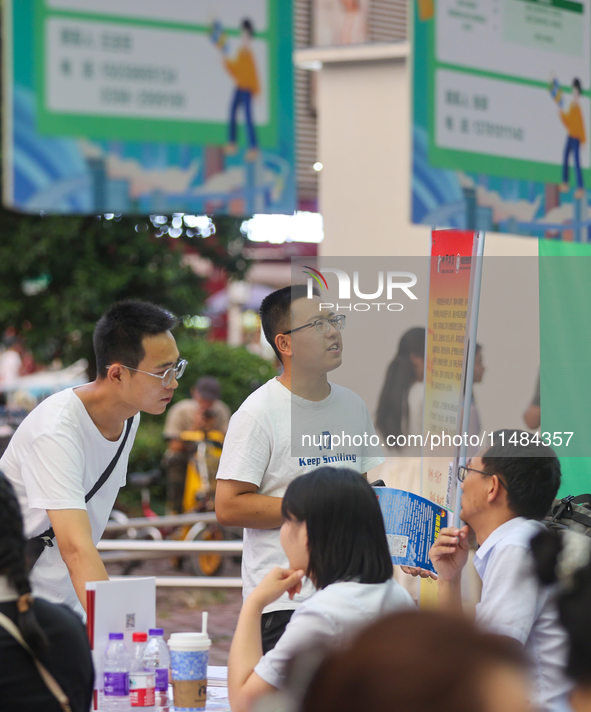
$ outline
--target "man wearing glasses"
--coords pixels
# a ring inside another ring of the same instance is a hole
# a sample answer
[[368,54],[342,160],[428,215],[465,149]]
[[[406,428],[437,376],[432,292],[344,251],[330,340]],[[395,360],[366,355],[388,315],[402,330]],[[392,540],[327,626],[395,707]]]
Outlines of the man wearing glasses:
[[462,604],[460,584],[461,572],[468,559],[468,527],[474,531],[479,547],[474,557],[474,564],[483,584],[481,600],[476,609],[477,621],[492,632],[512,637],[524,646],[532,663],[536,707],[546,711],[562,709],[570,686],[564,674],[567,646],[566,634],[559,623],[552,592],[539,584],[533,570],[529,541],[545,527],[540,522],[548,512],[559,488],[561,475],[559,462],[550,446],[530,444],[519,445],[522,431],[497,431],[492,447],[459,469],[458,476],[463,491],[460,516],[467,526],[442,529],[429,554],[437,573],[439,607],[461,614]]
[[[345,317],[321,308],[321,301],[317,292],[309,300],[306,285],[296,285],[275,291],[263,300],[260,311],[264,334],[283,366],[283,373],[262,386],[249,397],[231,418],[217,475],[216,514],[221,525],[245,527],[242,572],[244,599],[265,575],[276,566],[289,568],[279,540],[279,528],[282,524],[281,503],[284,492],[293,479],[322,465],[349,467],[362,474],[384,462],[380,449],[335,446],[331,438],[337,434],[376,436],[365,402],[349,389],[328,382],[327,374],[342,364],[342,331],[345,326]],[[262,619],[263,653],[274,647],[298,604],[311,595],[314,589],[308,580],[292,601],[286,594],[265,609]],[[304,457],[299,449],[302,433],[315,440]]]
[[37,558],[31,576],[34,592],[53,602],[66,604],[83,616],[86,605],[85,583],[109,579],[95,545],[100,539],[119,490],[125,483],[128,459],[139,423],[139,411],[158,415],[165,411],[187,363],[180,359],[175,340],[170,331],[177,321],[169,312],[153,304],[137,301],[115,303],[98,321],[93,338],[97,370],[96,381],[55,394],[37,406],[18,428],[0,462],[0,468],[13,485],[22,510],[26,534]]

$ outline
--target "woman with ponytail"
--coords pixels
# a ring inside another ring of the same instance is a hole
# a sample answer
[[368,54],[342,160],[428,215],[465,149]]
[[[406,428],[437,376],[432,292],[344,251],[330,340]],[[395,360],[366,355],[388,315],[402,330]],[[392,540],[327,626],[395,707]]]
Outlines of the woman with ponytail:
[[570,694],[570,708],[560,712],[591,712],[591,539],[583,534],[576,531],[551,529],[540,533],[530,542],[538,576],[543,584],[555,586],[555,595],[560,621],[568,633],[569,641],[569,651],[566,672],[575,684]]
[[20,712],[58,712],[64,708],[49,689],[40,674],[36,665],[36,659],[47,669],[67,696],[72,712],[87,712],[90,708],[94,675],[90,650],[84,627],[77,616],[65,606],[53,604],[40,599],[33,599],[25,562],[25,541],[21,514],[16,496],[9,481],[0,472],[0,613],[16,626],[29,650],[18,641],[0,620],[0,710]]
[[408,442],[408,435],[422,435],[422,423],[424,392],[423,378],[425,343],[425,327],[414,327],[404,333],[400,340],[397,354],[388,367],[377,410],[376,424],[392,455],[401,455],[416,454]]
[[[416,438],[408,436],[422,435],[424,394],[424,362],[426,331],[424,327],[415,327],[408,330],[401,336],[396,355],[388,367],[379,400],[376,416],[376,426],[386,446],[384,452],[387,460],[372,473],[372,479],[382,479],[386,486],[411,492],[415,494],[421,494],[421,447],[416,445]],[[398,566],[394,566],[394,577],[410,594],[414,600],[418,601],[418,580],[403,573]]]

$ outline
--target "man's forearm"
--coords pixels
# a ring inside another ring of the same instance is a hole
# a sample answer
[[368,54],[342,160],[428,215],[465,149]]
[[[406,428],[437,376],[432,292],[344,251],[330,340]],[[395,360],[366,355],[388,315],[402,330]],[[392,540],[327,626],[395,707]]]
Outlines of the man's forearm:
[[104,580],[108,580],[109,578],[104,565],[96,548],[93,546],[85,549],[86,550],[79,549],[69,552],[65,555],[62,555],[68,569],[73,586],[80,601],[86,611],[86,582],[91,581]]
[[438,605],[439,609],[453,614],[462,614],[463,610],[461,594],[461,576],[449,581],[438,580]]
[[216,513],[219,523],[225,526],[234,526],[258,529],[271,529],[280,527],[282,523],[281,507],[282,498],[247,492],[237,495],[226,501],[216,502]]

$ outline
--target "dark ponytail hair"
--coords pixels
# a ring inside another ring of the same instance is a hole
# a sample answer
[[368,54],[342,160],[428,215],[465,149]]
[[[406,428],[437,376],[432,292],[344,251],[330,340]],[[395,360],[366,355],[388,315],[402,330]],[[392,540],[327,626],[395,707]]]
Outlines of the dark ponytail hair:
[[408,422],[409,415],[408,396],[411,387],[416,381],[415,367],[411,358],[412,354],[424,358],[426,332],[424,327],[415,327],[404,333],[399,342],[398,352],[388,368],[384,384],[379,399],[376,421],[377,427],[383,437],[405,435],[404,429]]
[[37,620],[34,610],[26,596],[31,593],[31,587],[25,563],[25,546],[26,542],[23,530],[23,522],[19,504],[11,484],[0,471],[0,575],[5,576],[10,584],[15,588],[19,598],[19,608],[17,620],[17,625],[24,639],[36,655],[42,655],[48,649],[48,640]]
[[542,583],[547,584],[557,583],[559,588],[557,600],[560,621],[568,633],[570,644],[566,673],[577,683],[586,686],[591,685],[591,608],[588,603],[591,599],[591,543],[585,535],[576,532],[551,530],[541,532],[532,539],[531,545],[536,571]]

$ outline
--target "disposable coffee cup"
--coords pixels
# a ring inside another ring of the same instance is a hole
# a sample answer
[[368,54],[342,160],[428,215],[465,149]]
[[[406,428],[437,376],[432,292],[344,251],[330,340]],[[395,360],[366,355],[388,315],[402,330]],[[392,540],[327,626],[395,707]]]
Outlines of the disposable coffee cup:
[[175,712],[191,712],[205,709],[207,693],[207,670],[209,654],[211,643],[207,633],[207,618],[208,614],[204,612],[202,618],[202,632],[194,632],[172,633],[167,643],[170,651],[173,695]]

